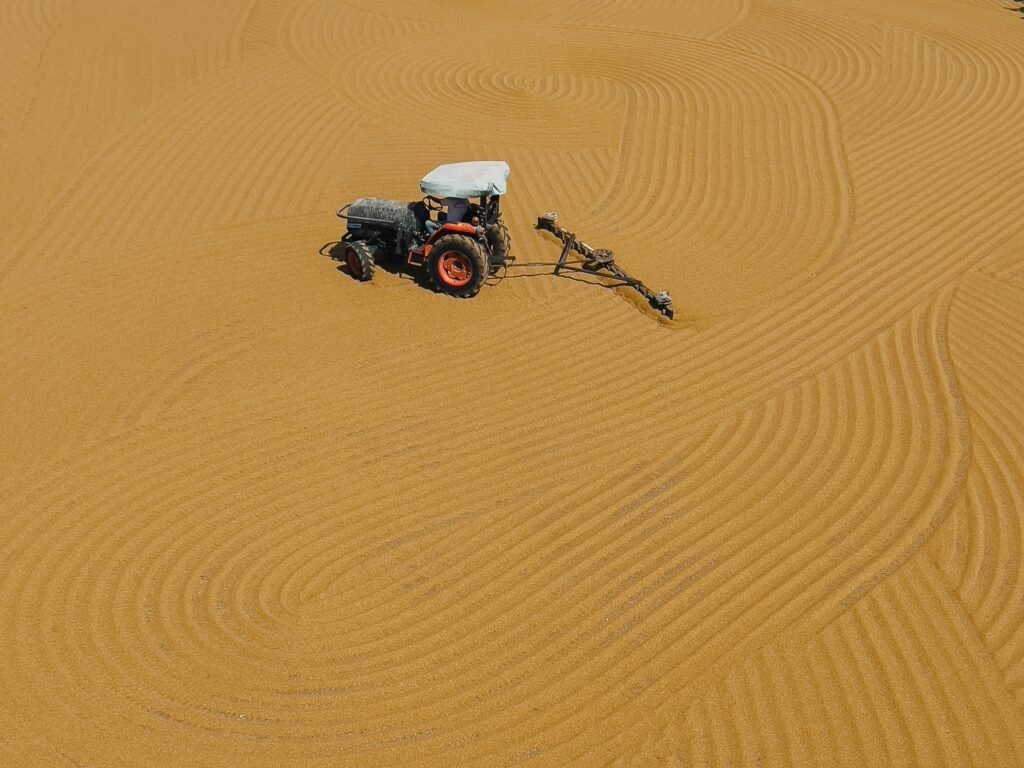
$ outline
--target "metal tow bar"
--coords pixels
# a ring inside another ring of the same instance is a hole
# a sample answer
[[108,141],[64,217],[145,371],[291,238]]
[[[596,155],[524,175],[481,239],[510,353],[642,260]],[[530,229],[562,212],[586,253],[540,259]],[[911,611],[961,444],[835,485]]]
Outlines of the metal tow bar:
[[[554,265],[553,275],[563,271],[581,272],[594,275],[608,281],[606,285],[628,287],[636,291],[647,300],[650,306],[668,318],[673,319],[673,309],[671,297],[667,291],[655,293],[637,279],[631,276],[615,264],[614,254],[611,250],[595,249],[578,239],[575,234],[566,231],[557,224],[557,213],[551,212],[539,216],[535,229],[549,232],[558,238],[563,246],[559,259]],[[570,254],[576,254],[581,260],[569,260]]]

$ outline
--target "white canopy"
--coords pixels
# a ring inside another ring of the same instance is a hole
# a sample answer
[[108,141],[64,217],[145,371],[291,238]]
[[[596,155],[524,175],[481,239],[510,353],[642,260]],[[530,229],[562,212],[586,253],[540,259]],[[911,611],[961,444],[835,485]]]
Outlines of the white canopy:
[[421,192],[437,197],[453,197],[468,198],[486,195],[504,195],[507,190],[507,179],[510,174],[510,167],[505,161],[476,161],[440,165],[423,177],[420,183]]

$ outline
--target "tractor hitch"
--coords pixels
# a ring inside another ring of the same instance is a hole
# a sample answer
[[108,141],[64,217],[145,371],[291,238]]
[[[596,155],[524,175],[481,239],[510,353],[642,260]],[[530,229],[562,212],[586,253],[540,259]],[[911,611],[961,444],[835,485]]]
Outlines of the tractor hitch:
[[563,246],[558,260],[554,265],[553,274],[558,275],[561,271],[584,272],[601,278],[603,285],[628,287],[634,290],[647,300],[650,306],[671,320],[674,315],[671,297],[666,290],[656,293],[620,268],[615,262],[615,256],[612,251],[604,249],[595,249],[578,239],[576,235],[559,227],[557,213],[549,212],[539,216],[535,228],[552,234],[560,240]]

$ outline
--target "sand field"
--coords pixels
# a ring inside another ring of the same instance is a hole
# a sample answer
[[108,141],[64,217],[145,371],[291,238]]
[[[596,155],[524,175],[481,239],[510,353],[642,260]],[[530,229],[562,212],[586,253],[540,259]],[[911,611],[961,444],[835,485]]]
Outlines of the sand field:
[[[1024,151],[1024,26],[1014,4],[997,0],[589,0],[421,3],[404,0],[179,0],[175,2],[0,0],[0,767],[204,766],[1024,766]],[[531,227],[546,209],[675,300],[676,321],[661,323],[615,293],[552,277],[506,279],[464,302],[439,295],[391,270],[363,285],[318,251],[343,233],[333,210],[360,195],[416,200],[420,176],[441,162],[504,158],[513,168],[504,209],[519,260],[551,260],[558,245]]]

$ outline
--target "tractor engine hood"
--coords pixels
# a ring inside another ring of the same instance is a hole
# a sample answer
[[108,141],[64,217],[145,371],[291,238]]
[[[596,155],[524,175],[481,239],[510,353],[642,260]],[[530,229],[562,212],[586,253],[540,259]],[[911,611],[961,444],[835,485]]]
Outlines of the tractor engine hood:
[[344,209],[349,230],[400,230],[408,234],[416,233],[420,228],[416,218],[408,204],[392,200],[373,198],[359,198]]

